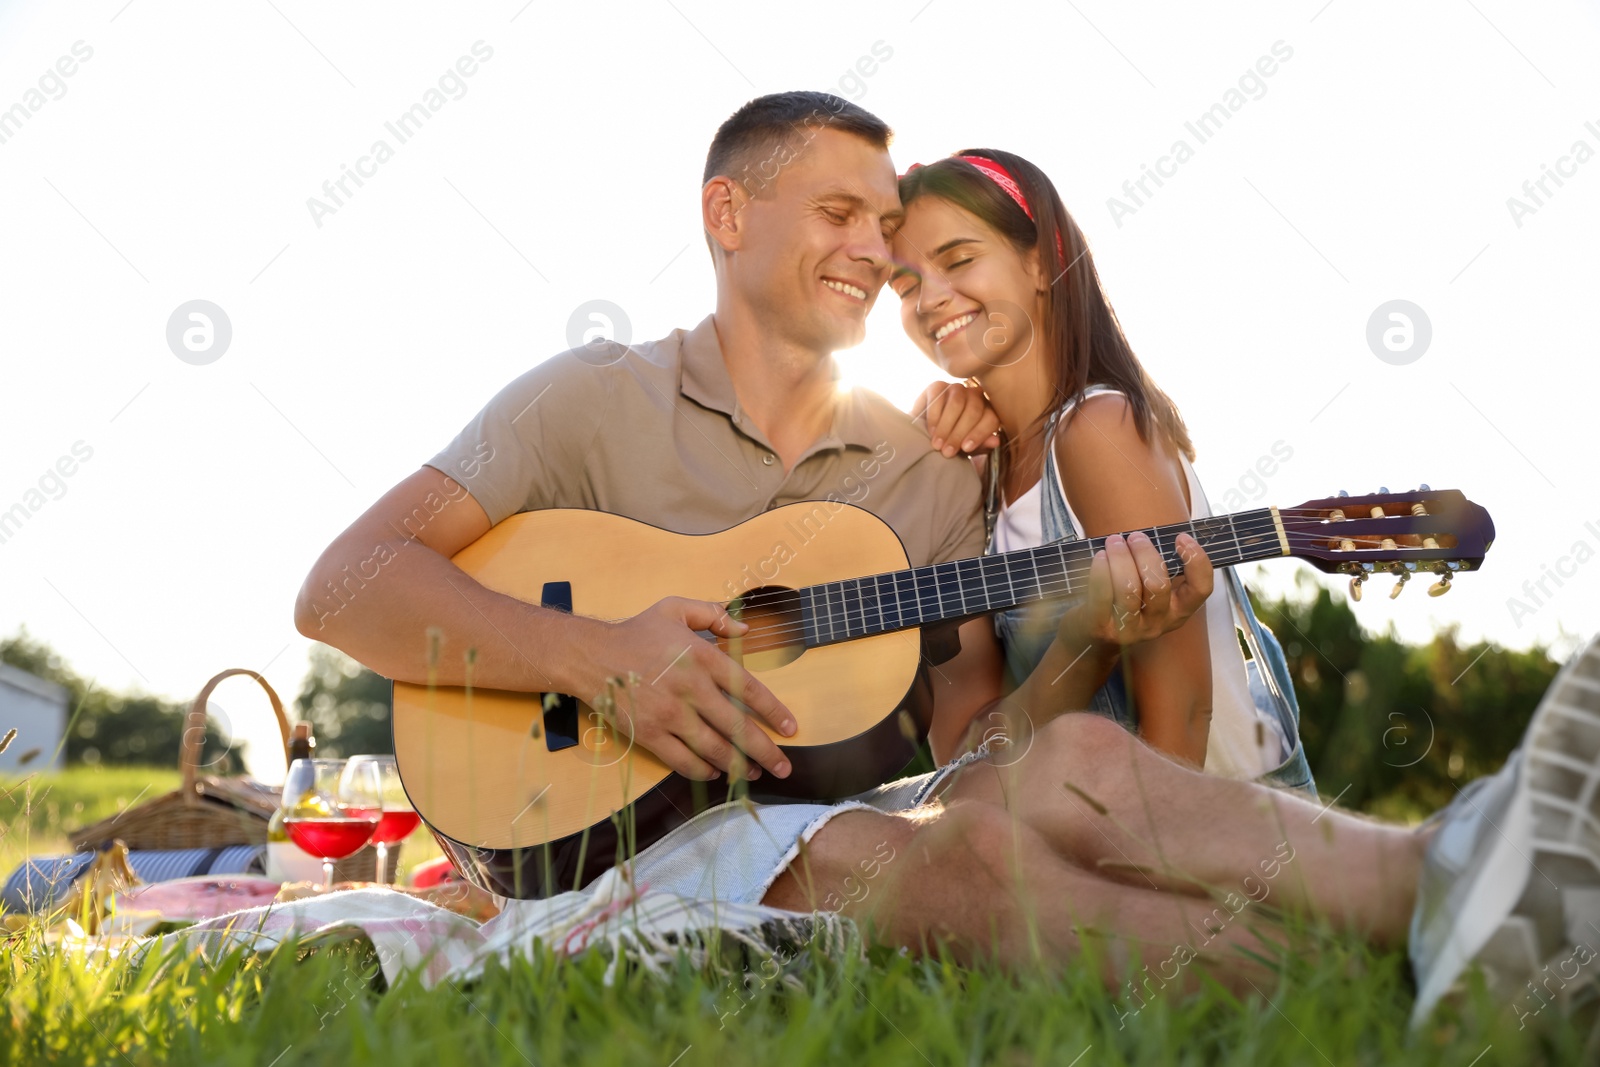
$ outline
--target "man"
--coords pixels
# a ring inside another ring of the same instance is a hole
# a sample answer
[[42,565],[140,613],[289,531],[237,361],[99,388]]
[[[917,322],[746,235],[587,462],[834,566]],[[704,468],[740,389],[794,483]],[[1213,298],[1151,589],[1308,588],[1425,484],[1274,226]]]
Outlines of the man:
[[[718,280],[716,311],[692,330],[625,350],[567,352],[507,385],[445,450],[378,500],[317,561],[296,604],[297,627],[398,681],[426,680],[424,631],[443,631],[436,681],[462,685],[464,651],[477,649],[476,686],[595,695],[616,679],[636,678],[622,729],[689,778],[788,776],[788,760],[743,708],[782,736],[793,731],[791,716],[763,685],[696,632],[733,636],[743,629],[717,604],[671,598],[618,623],[564,615],[488,591],[449,560],[513,512],[548,507],[599,508],[690,534],[723,529],[775,505],[834,494],[870,454],[881,464],[862,503],[897,530],[914,565],[980,555],[984,541],[977,480],[964,460],[945,458],[880,397],[837,389],[831,353],[861,340],[866,315],[889,272],[886,238],[901,215],[886,125],[858,107],[826,94],[786,93],[751,101],[719,129],[708,156],[700,209]],[[1236,923],[1206,895],[1270,883],[1275,907],[1319,916],[1385,945],[1404,942],[1429,852],[1430,904],[1416,917],[1429,998],[1508,923],[1538,926],[1542,952],[1577,938],[1576,919],[1600,920],[1600,899],[1567,893],[1568,927],[1551,926],[1562,907],[1520,893],[1540,848],[1529,813],[1550,782],[1533,779],[1518,761],[1436,825],[1417,831],[1367,820],[1254,784],[1209,777],[1159,756],[1112,722],[1080,713],[1123,644],[1181,625],[1211,590],[1210,566],[1191,540],[1184,574],[1173,579],[1145,538],[1109,541],[1087,602],[1063,619],[1046,702],[1030,700],[1031,743],[1009,767],[976,752],[936,776],[891,786],[841,805],[724,806],[690,822],[636,857],[637,876],[659,888],[805,911],[826,907],[864,921],[883,940],[917,949],[939,941],[966,959],[1078,958],[1085,928],[1098,934],[1108,981],[1135,982],[1138,959],[1179,958],[1172,980],[1192,983],[1194,957],[1241,991],[1256,980],[1261,950],[1283,937],[1262,915]],[[935,753],[953,755],[980,709],[999,696],[1000,660],[988,619],[961,626],[958,652],[936,636],[927,645]],[[1580,660],[1536,720],[1600,733],[1600,702],[1581,697],[1600,674],[1596,655]],[[374,543],[387,554],[384,576],[334,612],[317,601],[351,561],[371,556]],[[1583,783],[1600,777],[1600,740],[1564,765]],[[1516,855],[1502,856],[1487,825],[1508,816]],[[1530,952],[1518,966],[1529,972],[1546,956]]]

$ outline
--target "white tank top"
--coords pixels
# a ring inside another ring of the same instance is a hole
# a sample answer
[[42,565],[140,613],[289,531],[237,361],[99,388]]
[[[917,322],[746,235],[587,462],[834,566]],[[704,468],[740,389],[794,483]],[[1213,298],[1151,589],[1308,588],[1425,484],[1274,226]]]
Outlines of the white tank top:
[[993,538],[993,550],[996,554],[1041,546],[1044,541],[1042,506],[1041,479],[1009,505],[1002,507],[997,516]]

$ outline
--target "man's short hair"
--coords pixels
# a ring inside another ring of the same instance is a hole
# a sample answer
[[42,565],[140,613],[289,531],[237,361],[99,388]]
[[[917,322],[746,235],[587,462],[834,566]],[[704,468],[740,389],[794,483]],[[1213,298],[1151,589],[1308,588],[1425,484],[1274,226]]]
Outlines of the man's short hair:
[[792,157],[794,141],[809,140],[817,128],[837,129],[860,137],[879,148],[887,148],[893,134],[889,126],[865,109],[833,94],[813,91],[793,91],[762,96],[745,104],[723,123],[710,143],[702,183],[720,175],[739,180],[753,196],[769,186],[784,162]]

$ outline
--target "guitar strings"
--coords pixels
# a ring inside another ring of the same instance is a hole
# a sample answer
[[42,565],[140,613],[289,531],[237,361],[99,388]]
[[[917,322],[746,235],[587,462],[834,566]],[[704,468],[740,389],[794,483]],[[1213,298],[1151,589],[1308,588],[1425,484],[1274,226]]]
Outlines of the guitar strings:
[[[1221,543],[1225,548],[1227,542],[1270,535],[1276,540],[1277,526],[1269,510],[1263,509],[1254,512],[1239,513],[1253,516],[1241,526],[1235,522],[1235,516],[1212,516],[1193,520],[1189,522],[1153,528],[1159,545],[1159,534],[1169,534],[1174,542],[1178,533],[1187,533],[1199,540],[1194,528],[1196,523],[1217,522],[1224,519],[1229,520],[1226,532],[1219,527],[1208,533],[1208,542],[1214,545]],[[1302,529],[1284,529],[1284,535],[1291,547],[1325,547],[1324,543],[1339,539],[1339,534],[1352,539],[1380,541],[1378,535],[1346,530],[1310,533]],[[1089,569],[1085,566],[1079,569],[1066,571],[1061,578],[1051,578],[1049,590],[1037,593],[1029,599],[1044,599],[1064,591],[1069,593],[1074,582],[1087,576]],[[790,595],[798,597],[800,590],[780,590],[770,594],[759,591],[747,598],[747,604],[758,607],[766,605],[771,600],[778,600]],[[1303,515],[1317,517],[1325,526],[1332,527],[1335,522],[1326,519],[1326,513],[1320,509],[1291,508],[1279,510],[1278,516],[1296,517]],[[802,624],[775,624],[768,626],[754,627],[743,637],[759,631],[764,635],[772,636],[780,629],[797,631],[805,629]],[[844,581],[864,581],[885,577],[889,574],[906,573],[902,571],[815,584],[806,588],[816,589],[825,586],[840,584]],[[1414,516],[1402,514],[1374,519],[1347,519],[1340,522],[1385,522],[1391,519],[1437,518],[1437,516]],[[1103,546],[1104,538],[1080,539],[1064,543],[1065,547],[1091,545],[1097,540],[1102,544],[1093,551],[1099,551]],[[993,567],[991,561],[1002,559],[1002,556],[975,557],[980,567],[980,576],[984,574],[981,568],[986,566]],[[1163,559],[1169,566],[1181,564],[1174,550],[1162,553]],[[1392,551],[1401,552],[1437,551],[1419,546],[1398,546]],[[1047,545],[1032,549],[1017,550],[1016,554],[1037,552],[1042,549],[1059,548],[1063,545]],[[910,591],[916,598],[920,591],[914,588]],[[891,590],[898,592],[898,587],[891,582]],[[848,626],[849,605],[846,605],[846,618]],[[943,576],[936,576],[936,581],[943,583]],[[1374,550],[1382,547],[1375,545],[1365,550]],[[956,576],[958,583],[963,579],[959,572]],[[875,583],[872,590],[877,594],[877,587]],[[934,566],[944,566],[949,564],[939,564]]]
[[[1002,555],[975,557],[975,561],[980,568],[989,568],[991,573],[998,567],[1006,567],[1002,561],[1009,556],[1038,553],[1043,550],[1070,548],[1089,545],[1093,539],[1080,539],[1072,541],[1026,549]],[[1292,548],[1296,545],[1303,547],[1319,546],[1336,538],[1290,531],[1286,536]],[[816,589],[822,586],[840,584],[846,581],[869,581],[924,568],[908,568],[901,571],[814,584],[808,588]],[[787,595],[798,596],[800,590],[779,590],[772,593],[758,592],[751,597],[750,603],[760,604],[767,599],[780,599]],[[1270,523],[1255,528],[1247,527],[1239,531],[1238,537],[1255,537],[1274,531]],[[1066,572],[1061,582],[1063,586],[1088,574],[1088,564]],[[1393,552],[1447,551],[1447,549],[1426,549],[1419,546],[1397,546]],[[1162,553],[1163,562],[1170,564],[1181,563],[1173,549]],[[1217,547],[1228,548],[1226,542],[1234,539],[1231,535],[1225,538],[1212,539],[1213,552]],[[934,567],[952,565],[948,562],[929,566]],[[936,580],[943,581],[946,576],[936,575]],[[958,581],[965,577],[958,572],[956,576]],[[1362,535],[1362,540],[1376,540]],[[1378,550],[1377,545],[1367,551]],[[1277,544],[1275,538],[1269,544]],[[1034,556],[1036,563],[1039,557]]]
[[[1072,592],[1076,583],[1085,588],[1092,564],[1078,565],[1069,564],[1059,577],[1040,574],[1038,569],[1039,557],[1033,554],[1035,566],[1035,580],[1031,583],[1034,587],[1019,603],[1023,604]],[[804,589],[816,590],[824,586],[841,585],[845,582],[872,582],[871,588],[878,604],[877,611],[880,622],[883,618],[886,598],[880,594],[876,580],[924,568],[909,568],[901,571],[817,584],[799,589],[776,590],[771,592],[758,591],[747,597],[746,604],[753,607],[774,606],[777,602],[788,600],[798,602]],[[1100,539],[1081,539],[999,555],[975,557],[979,570],[977,577],[986,578],[997,571],[1005,572],[1006,582],[1010,585],[1009,564],[1001,562],[1009,556],[1038,553],[1042,550],[1080,548]],[[1227,542],[1248,537],[1257,537],[1270,533],[1274,536],[1270,544],[1276,545],[1276,525],[1268,516],[1265,520],[1254,520],[1235,530],[1231,528],[1225,537],[1220,533],[1209,541],[1214,549],[1232,547]],[[773,638],[786,638],[803,632],[806,628],[804,621],[797,623],[787,622],[753,626],[738,638],[746,641],[752,637]],[[1299,531],[1284,531],[1292,549],[1296,547],[1327,547],[1327,542],[1339,539],[1326,534],[1310,534]],[[855,605],[845,603],[842,624],[847,633],[853,624],[852,618],[865,625],[867,611],[864,599],[857,593]],[[897,617],[905,617],[899,594],[901,587],[897,582],[891,581],[889,591],[895,594]],[[919,612],[925,602],[920,588],[913,587],[906,590]],[[1448,551],[1440,549],[1426,549],[1414,546],[1398,546],[1388,551],[1400,553],[1430,551]],[[939,592],[947,576],[935,573],[936,588],[934,604],[942,604],[943,598]],[[1168,565],[1181,564],[1174,549],[1162,552],[1163,561]],[[817,621],[827,618],[831,629],[833,617],[831,611],[826,614],[817,613]],[[929,623],[911,622],[894,629],[905,629]],[[1250,561],[1243,558],[1222,566],[1229,566]],[[959,584],[965,577],[958,571],[955,576]],[[1179,532],[1192,532],[1187,529],[1164,528]],[[827,593],[823,592],[824,605],[827,605]],[[930,566],[950,566],[949,562]],[[1361,540],[1376,539],[1362,535]],[[1068,562],[1064,555],[1061,562]]]

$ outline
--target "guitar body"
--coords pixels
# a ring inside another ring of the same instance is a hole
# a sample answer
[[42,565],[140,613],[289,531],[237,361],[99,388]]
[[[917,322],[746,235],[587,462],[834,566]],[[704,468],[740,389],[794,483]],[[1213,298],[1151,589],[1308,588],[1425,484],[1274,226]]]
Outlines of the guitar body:
[[[397,763],[409,798],[461,872],[485,889],[514,898],[541,897],[580,886],[617,861],[619,841],[640,850],[700,810],[729,798],[727,782],[690,783],[619,733],[589,703],[543,694],[394,684],[393,727]],[[869,511],[820,500],[773,509],[719,534],[683,535],[599,511],[556,509],[515,514],[455,556],[453,561],[486,588],[523,600],[609,621],[631,617],[670,595],[727,603],[750,589],[792,589],[908,567],[903,545],[891,529]],[[767,730],[791,760],[794,772],[783,782],[763,774],[755,795],[826,800],[847,796],[888,780],[910,760],[931,716],[931,694],[918,681],[921,633],[915,628],[806,648],[796,604],[793,621],[769,614],[763,631],[780,635],[757,647],[726,647],[794,713],[799,731],[788,739]],[[625,715],[628,697],[620,688],[614,698]],[[905,728],[901,708],[913,717],[913,729]],[[541,652],[524,649],[536,664]]]

